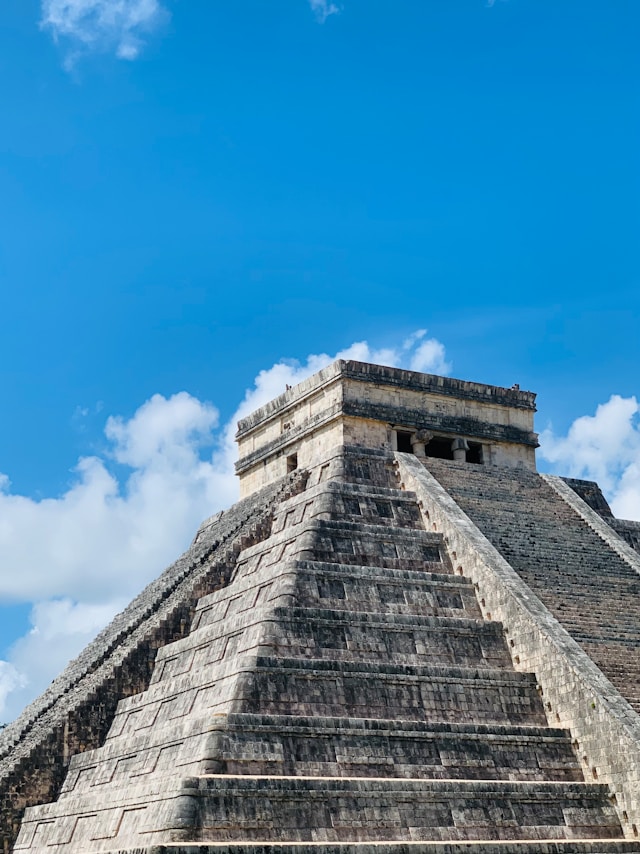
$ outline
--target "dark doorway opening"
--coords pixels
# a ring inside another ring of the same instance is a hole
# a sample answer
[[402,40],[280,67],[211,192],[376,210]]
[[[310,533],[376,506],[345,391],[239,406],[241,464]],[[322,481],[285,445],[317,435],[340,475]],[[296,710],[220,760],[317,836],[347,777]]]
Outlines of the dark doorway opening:
[[440,459],[453,460],[452,441],[450,438],[438,437],[434,437],[426,446],[425,452],[427,457],[438,458]]
[[403,431],[397,430],[397,451],[405,453],[412,453],[412,448],[411,441],[412,433],[407,431]]
[[469,442],[469,449],[467,453],[467,462],[477,464],[482,464],[484,460],[483,459],[483,452],[482,445],[478,443]]
[[298,462],[297,453],[294,453],[287,457],[287,473],[290,473],[296,470],[298,466]]

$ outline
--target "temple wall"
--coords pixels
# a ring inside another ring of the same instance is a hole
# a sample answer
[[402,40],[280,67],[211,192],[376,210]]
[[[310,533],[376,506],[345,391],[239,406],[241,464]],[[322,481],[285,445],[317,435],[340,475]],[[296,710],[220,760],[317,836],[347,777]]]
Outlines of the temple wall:
[[309,467],[322,458],[328,448],[342,442],[391,451],[397,446],[393,430],[420,431],[447,440],[460,439],[481,444],[484,464],[503,466],[524,466],[535,471],[535,450],[538,438],[534,431],[535,395],[525,392],[351,361],[338,360],[319,373],[284,393],[239,422],[237,437],[240,458],[235,466],[240,479],[242,498],[288,472],[292,455],[297,454],[297,465]]
[[289,473],[289,460],[293,455],[297,455],[296,468],[307,470],[317,467],[330,453],[337,446],[343,444],[344,428],[342,419],[335,419],[329,423],[319,426],[311,434],[305,434],[304,441],[294,435],[287,436],[288,441],[272,454],[260,460],[242,474],[240,481],[240,498],[243,499]]
[[528,409],[519,409],[495,403],[486,403],[473,399],[459,398],[416,388],[384,385],[377,383],[373,380],[365,383],[348,377],[344,382],[344,401],[364,402],[397,408],[409,412],[419,411],[433,415],[461,418],[471,418],[483,423],[514,427],[524,431],[533,431],[533,411]]

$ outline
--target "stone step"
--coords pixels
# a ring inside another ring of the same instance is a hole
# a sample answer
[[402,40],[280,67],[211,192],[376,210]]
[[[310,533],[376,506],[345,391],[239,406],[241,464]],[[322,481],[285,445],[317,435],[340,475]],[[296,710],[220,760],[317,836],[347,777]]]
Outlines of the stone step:
[[[491,466],[473,466],[438,460],[427,460],[424,464],[500,552],[531,589],[624,696],[637,707],[640,682],[640,661],[633,651],[640,641],[640,580],[635,569],[601,538],[555,491],[537,472],[514,469],[504,470]],[[618,676],[623,669],[627,678]]]
[[484,724],[518,724],[543,726],[547,723],[533,675],[508,671],[453,667],[424,667],[326,661],[300,661],[261,658],[244,674],[232,711],[288,715],[398,719],[404,720],[453,721]]
[[183,795],[196,798],[200,840],[347,841],[497,839],[619,838],[622,834],[617,814],[607,795],[606,786],[582,783],[511,783],[503,782],[352,779],[203,776],[183,782]]

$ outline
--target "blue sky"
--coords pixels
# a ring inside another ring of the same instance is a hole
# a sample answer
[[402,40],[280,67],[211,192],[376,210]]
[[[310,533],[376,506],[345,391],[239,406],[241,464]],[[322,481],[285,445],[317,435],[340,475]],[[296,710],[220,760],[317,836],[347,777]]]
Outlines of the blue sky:
[[[0,720],[12,717],[131,595],[186,546],[200,518],[234,500],[230,435],[232,418],[320,363],[341,351],[509,386],[515,382],[539,393],[538,429],[545,432],[543,469],[599,478],[620,515],[640,519],[640,433],[638,421],[639,191],[640,8],[631,0],[495,0],[411,0],[393,4],[379,0],[234,0],[4,0],[0,10],[0,366],[2,382],[0,540]],[[405,350],[402,342],[426,328]]]

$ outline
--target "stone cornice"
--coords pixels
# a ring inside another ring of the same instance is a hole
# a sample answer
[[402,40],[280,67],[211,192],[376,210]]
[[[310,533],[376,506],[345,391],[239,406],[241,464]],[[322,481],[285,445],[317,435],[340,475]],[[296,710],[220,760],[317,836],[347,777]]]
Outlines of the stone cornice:
[[291,427],[269,442],[262,445],[256,450],[244,456],[235,463],[236,474],[241,474],[263,460],[282,450],[293,443],[298,439],[337,418],[342,412],[342,404],[336,403],[314,416],[297,425]]
[[353,417],[380,422],[385,422],[393,426],[432,430],[439,435],[447,434],[485,441],[516,443],[538,448],[537,434],[509,425],[498,425],[480,421],[472,418],[427,413],[423,411],[363,401],[348,400],[334,404],[322,412],[290,428],[252,452],[244,456],[235,463],[236,474],[241,474],[278,452],[282,452],[299,439],[340,416]]
[[536,411],[534,393],[513,388],[506,388],[452,378],[349,360],[338,360],[284,393],[238,422],[237,440],[241,438],[259,425],[277,416],[282,416],[288,409],[297,405],[307,397],[342,378],[358,382],[467,400],[529,411]]
[[344,415],[386,422],[392,425],[411,427],[433,431],[437,434],[451,434],[455,436],[522,444],[538,448],[537,434],[511,425],[502,425],[480,421],[474,418],[432,413],[421,410],[364,401],[347,400],[342,405],[342,411]]
[[456,379],[454,378],[353,361],[343,361],[341,375],[352,380],[390,386],[418,392],[425,392],[514,408],[536,411],[535,402],[536,394],[531,392]]

